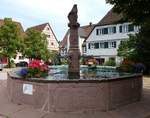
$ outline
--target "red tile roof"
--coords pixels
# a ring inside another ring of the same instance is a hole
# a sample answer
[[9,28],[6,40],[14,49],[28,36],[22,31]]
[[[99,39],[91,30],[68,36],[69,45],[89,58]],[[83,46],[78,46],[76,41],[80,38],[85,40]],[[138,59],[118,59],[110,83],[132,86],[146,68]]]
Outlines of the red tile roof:
[[109,25],[117,23],[121,21],[122,21],[123,17],[121,14],[118,14],[113,12],[113,7],[100,21],[100,23],[99,21],[97,25]]
[[125,22],[123,18],[123,15],[121,14],[114,13],[113,8],[97,23],[87,37],[84,42],[86,41],[88,37],[89,37],[96,26],[100,26],[109,25],[116,24],[121,22]]
[[48,24],[49,26],[49,23],[44,23],[44,24],[37,25],[29,28],[26,30],[32,29],[42,32],[46,26]]
[[[82,26],[78,29],[78,33],[79,37],[85,38],[85,40],[94,27],[94,23],[93,25]],[[64,48],[67,43],[67,41],[69,34],[70,31],[68,30],[65,35],[63,39],[60,43],[60,47],[63,48]]]

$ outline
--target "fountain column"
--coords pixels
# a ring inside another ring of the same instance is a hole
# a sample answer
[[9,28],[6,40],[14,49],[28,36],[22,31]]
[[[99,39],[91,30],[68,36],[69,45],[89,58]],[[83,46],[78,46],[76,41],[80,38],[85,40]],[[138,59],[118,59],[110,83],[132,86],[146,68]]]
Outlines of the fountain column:
[[78,42],[79,44],[78,37],[78,29],[80,25],[77,21],[78,16],[77,15],[78,10],[77,9],[77,5],[74,5],[72,9],[68,15],[69,22],[68,27],[70,27],[70,38],[69,36],[70,45],[68,53],[68,58],[69,56],[68,61],[69,65],[68,72],[68,77],[72,79],[78,79],[80,76],[80,65],[79,61],[80,57],[79,45]]

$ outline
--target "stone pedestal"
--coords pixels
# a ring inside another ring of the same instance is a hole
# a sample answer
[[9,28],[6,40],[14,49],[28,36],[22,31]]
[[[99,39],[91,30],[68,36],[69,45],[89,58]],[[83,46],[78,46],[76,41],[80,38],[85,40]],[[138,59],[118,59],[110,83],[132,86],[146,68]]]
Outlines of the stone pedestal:
[[71,11],[68,16],[69,21],[70,21],[68,25],[70,28],[70,38],[69,36],[70,45],[68,55],[69,66],[68,71],[68,77],[71,79],[79,79],[80,75],[80,62],[79,64],[80,58],[79,44],[78,37],[78,29],[80,25],[79,24],[77,21],[77,5],[74,5]]

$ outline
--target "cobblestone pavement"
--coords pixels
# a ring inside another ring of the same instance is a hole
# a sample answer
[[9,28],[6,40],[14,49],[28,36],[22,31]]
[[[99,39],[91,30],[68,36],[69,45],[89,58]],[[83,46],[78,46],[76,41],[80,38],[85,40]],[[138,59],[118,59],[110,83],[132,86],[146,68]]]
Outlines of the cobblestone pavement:
[[0,118],[150,118],[150,77],[144,77],[143,86],[143,96],[141,101],[128,105],[125,106],[112,111],[104,112],[96,111],[98,112],[68,112],[70,113],[62,112],[52,112],[48,113],[44,112],[39,109],[34,109],[33,107],[26,105],[20,105],[14,104],[10,102],[8,93],[7,92],[7,85],[6,78],[7,80],[7,75],[6,71],[0,71]]

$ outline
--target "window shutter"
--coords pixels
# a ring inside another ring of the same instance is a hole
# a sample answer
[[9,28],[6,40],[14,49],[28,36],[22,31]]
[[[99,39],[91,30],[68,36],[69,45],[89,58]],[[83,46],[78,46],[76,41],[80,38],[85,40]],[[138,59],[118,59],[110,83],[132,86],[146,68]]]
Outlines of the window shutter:
[[116,48],[116,40],[114,43],[114,48]]
[[130,24],[128,26],[128,32],[130,32],[134,31],[134,25]]
[[122,26],[119,26],[119,32],[122,33]]
[[113,27],[113,33],[116,33],[116,27]]
[[95,49],[99,49],[99,43],[94,43],[94,47]]
[[108,42],[104,42],[104,48],[108,48]]
[[96,35],[99,35],[99,29],[96,29]]
[[104,31],[103,34],[108,34],[108,28],[104,28],[103,31]]
[[92,48],[90,46],[90,42],[88,45],[88,49]]

